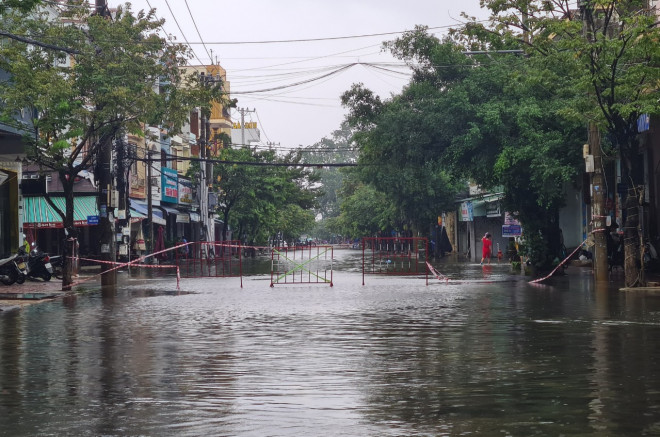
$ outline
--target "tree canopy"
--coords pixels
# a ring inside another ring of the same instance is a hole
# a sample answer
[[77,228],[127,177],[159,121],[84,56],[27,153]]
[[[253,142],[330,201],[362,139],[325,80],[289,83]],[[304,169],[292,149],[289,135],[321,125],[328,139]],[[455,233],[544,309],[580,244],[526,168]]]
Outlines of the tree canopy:
[[493,42],[515,44],[523,50],[538,67],[553,70],[561,64],[567,79],[556,85],[573,94],[573,99],[566,99],[562,112],[570,119],[593,124],[606,133],[605,137],[618,151],[621,162],[621,182],[630,188],[623,196],[625,225],[625,268],[627,285],[645,282],[637,267],[643,266],[643,246],[639,245],[639,224],[637,210],[643,199],[643,174],[639,152],[638,120],[641,114],[658,114],[660,109],[657,93],[660,86],[660,29],[655,11],[646,0],[587,0],[579,2],[577,8],[572,7],[572,3],[558,0],[486,0],[481,3],[493,13],[489,25],[473,22],[466,27],[466,35],[482,47],[489,47]]
[[[43,169],[58,172],[63,186],[66,199],[66,211],[59,211],[70,236],[76,232],[73,226],[73,182],[79,171],[93,169],[98,163],[99,150],[112,146],[113,140],[127,133],[142,135],[144,124],[161,127],[174,135],[187,119],[191,108],[208,106],[224,99],[220,83],[212,88],[201,87],[196,77],[183,75],[181,67],[186,64],[190,52],[182,45],[170,43],[156,33],[163,22],[156,19],[153,11],[133,14],[128,4],[112,16],[90,15],[87,8],[68,8],[58,16],[52,9],[36,9],[27,14],[20,10],[8,9],[2,17],[5,30],[23,38],[6,40],[0,47],[0,68],[8,73],[9,80],[0,82],[0,116],[5,123],[16,123],[15,114],[22,112],[31,116],[32,134],[25,137],[28,157]],[[25,43],[26,40],[47,41],[49,45]],[[49,46],[61,47],[65,50],[53,49]]]
[[[466,47],[451,39],[441,41],[425,32],[425,28],[418,28],[385,45],[394,55],[409,63],[414,71],[413,79],[401,94],[383,102],[359,84],[343,95],[343,102],[349,106],[351,123],[361,130],[353,137],[360,147],[361,179],[392,199],[399,215],[417,226],[434,222],[439,212],[454,209],[455,194],[468,179],[487,189],[503,189],[503,203],[507,210],[518,214],[530,235],[544,234],[544,242],[558,235],[557,213],[565,198],[565,185],[575,181],[580,164],[584,135],[579,122],[569,120],[563,114],[566,99],[572,97],[555,83],[562,78],[562,66],[540,69],[525,59],[509,54],[496,54],[489,57],[468,57],[462,53]],[[529,246],[531,259],[541,267],[551,262],[555,248],[535,242]]]
[[311,171],[296,165],[300,163],[301,157],[300,153],[291,153],[285,156],[278,156],[273,150],[257,151],[247,147],[222,149],[221,159],[243,164],[215,164],[214,169],[214,183],[220,194],[217,211],[221,216],[226,224],[230,225],[239,238],[246,236],[250,243],[265,244],[269,238],[280,232],[285,239],[295,239],[312,228],[314,224],[314,215],[312,211],[317,205],[318,189],[315,185],[318,179]]

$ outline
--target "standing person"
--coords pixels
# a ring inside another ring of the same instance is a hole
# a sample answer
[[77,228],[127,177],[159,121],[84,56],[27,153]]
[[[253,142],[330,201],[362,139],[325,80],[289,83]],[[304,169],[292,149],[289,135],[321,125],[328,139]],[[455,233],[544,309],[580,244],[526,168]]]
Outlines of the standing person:
[[482,239],[482,258],[480,264],[484,265],[483,264],[485,259],[486,260],[489,265],[492,252],[492,245],[491,234],[487,232]]

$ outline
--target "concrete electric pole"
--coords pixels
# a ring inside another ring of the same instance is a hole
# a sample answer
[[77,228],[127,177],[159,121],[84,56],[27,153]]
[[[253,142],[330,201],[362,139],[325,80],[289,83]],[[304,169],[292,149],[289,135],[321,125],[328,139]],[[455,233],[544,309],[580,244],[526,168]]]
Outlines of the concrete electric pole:
[[[118,207],[118,197],[113,176],[113,139],[109,138],[97,139],[104,142],[100,146],[97,166],[99,189],[98,207],[99,211],[100,247],[100,260],[105,262],[101,267],[103,274],[101,275],[102,293],[103,297],[115,295],[116,290],[116,271],[113,264],[116,260],[115,242],[116,238],[115,229],[114,208]],[[95,0],[95,14],[105,17],[109,17],[106,0]]]
[[596,124],[592,122],[589,126],[589,148],[593,158],[593,162],[594,166],[592,176],[592,214],[594,237],[594,271],[596,281],[608,281],[607,237],[609,230],[607,226],[605,212],[605,189],[600,138],[600,133]]
[[245,137],[245,114],[248,113],[256,112],[256,109],[252,109],[252,110],[244,108],[237,108],[237,109],[241,115],[241,145],[242,147],[246,146]]
[[[214,215],[209,200],[213,179],[214,172],[212,159],[214,158],[209,147],[210,143],[212,130],[209,115],[200,110],[200,133],[199,137],[200,153],[202,160],[200,163],[200,212],[204,230],[204,240],[210,243],[215,243],[215,232]],[[203,74],[203,71],[200,75],[200,82],[205,86],[210,86],[221,81],[220,75]],[[216,248],[213,248],[214,253]],[[206,255],[209,255],[208,250]]]

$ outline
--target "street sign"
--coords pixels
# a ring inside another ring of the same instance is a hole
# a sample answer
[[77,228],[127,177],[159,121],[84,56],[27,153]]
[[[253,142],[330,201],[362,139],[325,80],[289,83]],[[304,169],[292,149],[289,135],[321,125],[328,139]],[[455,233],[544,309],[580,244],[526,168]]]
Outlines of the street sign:
[[87,216],[87,221],[88,225],[98,225],[99,223],[99,216],[95,215],[93,216]]
[[521,236],[522,234],[522,229],[520,225],[503,225],[502,228],[502,237],[512,237]]

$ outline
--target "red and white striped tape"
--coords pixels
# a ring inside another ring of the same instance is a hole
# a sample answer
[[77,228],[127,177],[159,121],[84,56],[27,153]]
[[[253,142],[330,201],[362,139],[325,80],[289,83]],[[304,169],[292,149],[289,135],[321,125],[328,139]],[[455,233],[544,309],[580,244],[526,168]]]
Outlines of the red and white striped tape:
[[444,280],[445,282],[449,282],[449,277],[446,276],[439,272],[427,261],[426,262],[428,268],[435,277],[439,280]]
[[[79,285],[105,273],[108,273],[123,267],[140,265],[139,263],[144,260],[160,254],[186,246],[193,243],[183,243],[176,246],[156,252],[149,254],[143,256],[131,261],[124,263],[115,263],[118,264],[114,267],[101,273],[71,284],[66,285],[69,287],[71,287]],[[180,276],[179,272],[179,268],[177,266],[177,290],[179,290],[179,280]],[[99,262],[99,260],[92,260],[96,262]]]
[[[577,246],[575,250],[570,254],[552,270],[549,274],[544,277],[529,281],[529,283],[538,283],[543,281],[549,278],[571,258],[578,250],[582,248],[583,245],[587,242],[588,238],[581,243],[581,244]],[[603,232],[607,230],[604,228],[598,228],[600,229],[595,229],[590,233]]]

